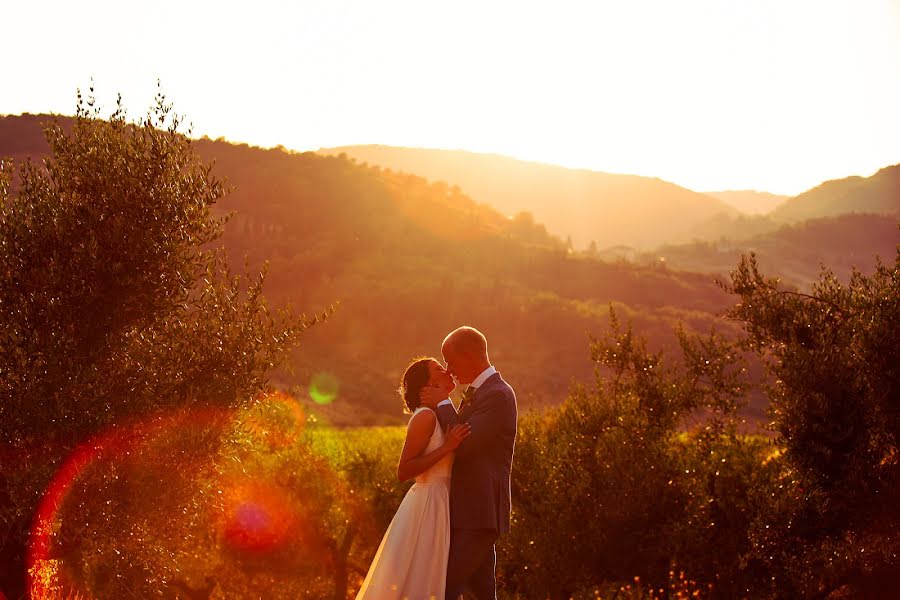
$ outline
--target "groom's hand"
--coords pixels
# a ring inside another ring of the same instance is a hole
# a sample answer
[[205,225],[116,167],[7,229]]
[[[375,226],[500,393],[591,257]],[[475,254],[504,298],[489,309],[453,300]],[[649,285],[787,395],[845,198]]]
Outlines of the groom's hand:
[[438,403],[448,398],[446,393],[441,388],[435,387],[423,387],[420,391],[420,400],[422,405],[435,410]]

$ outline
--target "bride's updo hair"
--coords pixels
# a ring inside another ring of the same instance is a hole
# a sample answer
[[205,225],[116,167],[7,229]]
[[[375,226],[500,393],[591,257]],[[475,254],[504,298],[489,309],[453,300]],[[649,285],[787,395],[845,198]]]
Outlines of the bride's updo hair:
[[402,378],[398,392],[403,400],[404,404],[404,413],[411,414],[422,404],[419,397],[421,389],[427,385],[430,378],[429,363],[437,360],[431,357],[421,357],[413,360],[407,368]]

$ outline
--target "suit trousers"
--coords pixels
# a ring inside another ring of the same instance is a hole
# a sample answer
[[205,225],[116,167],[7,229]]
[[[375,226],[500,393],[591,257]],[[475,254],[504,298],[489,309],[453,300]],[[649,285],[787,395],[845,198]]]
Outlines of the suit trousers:
[[495,564],[496,558],[494,544],[498,536],[498,531],[491,529],[470,530],[453,528],[451,532],[445,599],[455,600],[465,591],[471,592],[477,600],[496,600]]

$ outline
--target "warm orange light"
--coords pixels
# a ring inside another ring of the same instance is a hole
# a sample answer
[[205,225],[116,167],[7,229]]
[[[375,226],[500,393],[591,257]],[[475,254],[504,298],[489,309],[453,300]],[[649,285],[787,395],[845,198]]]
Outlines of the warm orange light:
[[36,509],[29,535],[26,560],[27,572],[26,576],[27,588],[31,597],[39,598],[50,593],[60,584],[68,585],[72,582],[55,581],[62,573],[53,557],[53,548],[61,510],[70,492],[82,474],[97,461],[119,462],[147,440],[185,424],[213,424],[222,422],[223,415],[219,410],[203,408],[173,413],[160,413],[126,424],[113,426],[78,445],[64,461],[49,483]]
[[234,551],[255,554],[272,552],[281,549],[296,532],[296,517],[288,497],[284,491],[274,485],[256,482],[245,482],[237,485],[226,491],[225,509],[222,533],[226,545]]
[[302,435],[306,422],[306,414],[299,402],[291,396],[282,392],[274,392],[261,398],[251,410],[247,418],[248,428],[251,434],[258,438],[266,440],[272,448],[283,448],[289,446]]

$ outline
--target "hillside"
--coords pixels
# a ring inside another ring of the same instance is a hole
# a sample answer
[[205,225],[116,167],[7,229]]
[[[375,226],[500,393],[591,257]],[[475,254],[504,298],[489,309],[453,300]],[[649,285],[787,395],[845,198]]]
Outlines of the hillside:
[[765,273],[783,278],[786,282],[807,290],[817,280],[823,264],[830,268],[840,280],[847,282],[854,267],[867,273],[872,273],[876,256],[890,262],[900,241],[898,218],[884,215],[849,214],[839,216],[814,219],[780,227],[774,231],[748,236],[739,240],[697,241],[689,244],[664,246],[651,253],[645,254],[635,261],[649,263],[662,260],[671,268],[727,276],[742,253],[755,252]]
[[[900,219],[900,164],[882,169],[871,177],[850,177],[825,182],[796,196],[778,200],[782,197],[752,192],[710,192],[723,201],[740,205],[746,203],[778,203],[772,211],[754,213],[750,211],[737,215],[717,214],[694,226],[690,233],[687,253],[693,257],[682,262],[687,268],[704,269],[717,262],[715,247],[752,247],[751,239],[770,234],[777,238],[779,228],[787,224],[799,224],[805,221],[851,214],[869,214],[889,216],[895,220]],[[878,237],[871,240],[856,236],[853,231],[844,232],[836,228],[828,231],[835,236],[836,247],[851,252],[855,251],[864,256],[868,248],[884,248]],[[818,271],[818,259],[835,254],[827,240],[809,240],[813,247],[821,247],[824,253],[814,256],[816,264],[811,271],[810,265],[805,265],[795,272],[799,280],[809,281],[812,270]],[[846,254],[834,256],[835,264],[847,268]],[[843,242],[846,236],[861,242],[860,246],[848,247]],[[779,264],[782,257],[792,263],[791,256],[780,257],[773,255],[774,264]],[[835,223],[857,223],[853,220],[839,221]],[[679,244],[668,243],[668,247]],[[663,251],[671,253],[671,248]]]
[[647,249],[669,242],[688,241],[695,226],[718,214],[737,215],[735,209],[719,200],[655,178],[603,173],[522,161],[502,156],[458,151],[391,147],[371,145],[322,149],[318,153],[331,155],[344,154],[359,161],[456,185],[475,200],[489,204],[507,216],[528,211],[552,233],[562,238],[570,237],[577,250],[594,243],[600,248],[622,245]]
[[875,174],[867,178],[855,176],[825,182],[814,188],[787,200],[771,213],[772,218],[781,222],[795,222],[807,219],[851,213],[872,213],[900,216],[900,164],[881,169]]
[[[464,322],[483,329],[490,338],[494,362],[516,387],[522,409],[556,403],[566,395],[571,381],[591,378],[594,369],[588,355],[588,333],[603,329],[611,303],[657,346],[673,342],[673,326],[682,321],[689,330],[707,331],[728,301],[709,276],[675,272],[654,266],[609,263],[573,253],[535,221],[524,215],[511,219],[465,196],[460,189],[341,158],[257,148],[201,139],[194,146],[235,189],[219,208],[235,212],[222,239],[236,267],[256,268],[269,261],[267,294],[273,307],[291,305],[298,311],[314,312],[338,301],[338,309],[328,322],[311,330],[293,361],[293,370],[278,373],[276,383],[302,393],[315,374],[328,374],[338,387],[336,401],[315,411],[338,424],[400,423],[403,418],[394,389],[409,358],[438,352],[444,333]],[[0,117],[0,156],[38,156],[47,149],[40,144],[39,117]]]
[[252,265],[270,260],[269,295],[276,301],[291,301],[308,312],[339,300],[339,310],[330,322],[312,331],[297,358],[300,382],[320,371],[335,373],[355,405],[352,415],[331,415],[343,422],[381,422],[386,416],[399,421],[398,403],[392,393],[407,362],[413,355],[437,353],[443,334],[463,322],[484,329],[492,341],[492,358],[515,382],[523,408],[553,404],[565,397],[571,380],[589,378],[594,367],[587,358],[587,333],[603,328],[611,302],[658,344],[671,343],[674,324],[683,318],[689,328],[706,329],[727,301],[709,277],[674,273],[650,267],[611,264],[570,254],[558,239],[548,236],[543,227],[524,217],[510,220],[441,183],[430,183],[421,178],[358,165],[347,159],[282,153],[201,141],[197,146],[236,187],[226,206],[238,212],[226,232],[225,245],[238,255],[248,253]]

